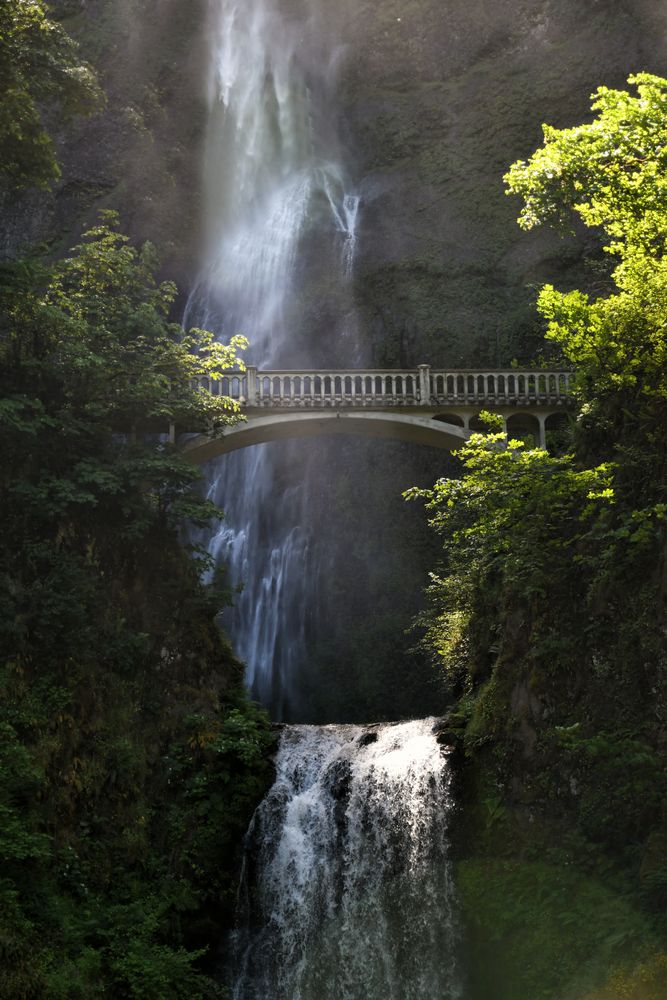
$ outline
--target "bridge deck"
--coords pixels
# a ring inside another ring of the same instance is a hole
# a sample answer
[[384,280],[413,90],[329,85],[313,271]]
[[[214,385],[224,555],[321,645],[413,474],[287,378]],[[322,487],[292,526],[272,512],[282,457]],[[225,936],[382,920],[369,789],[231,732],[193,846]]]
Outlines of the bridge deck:
[[250,408],[368,407],[373,408],[408,407],[439,408],[449,405],[499,405],[515,407],[550,406],[567,406],[571,400],[571,373],[557,370],[549,371],[493,370],[485,371],[461,370],[431,370],[429,366],[423,365],[415,370],[262,370],[249,366],[245,372],[232,372],[215,381],[204,378],[196,380],[200,388],[237,399]]
[[[490,408],[500,413],[508,430],[519,414],[529,412],[520,430],[529,430],[543,447],[549,418],[571,404],[571,373],[562,371],[473,370],[439,371],[422,364],[417,370],[321,370],[261,371],[251,366],[244,371],[230,372],[217,381],[199,377],[195,383],[200,389],[240,400],[246,420],[213,439],[204,435],[182,440],[182,450],[193,462],[204,462],[224,453],[268,441],[325,434],[359,434],[391,438],[450,450],[459,447],[468,438],[480,409]],[[169,434],[175,440],[174,427]]]

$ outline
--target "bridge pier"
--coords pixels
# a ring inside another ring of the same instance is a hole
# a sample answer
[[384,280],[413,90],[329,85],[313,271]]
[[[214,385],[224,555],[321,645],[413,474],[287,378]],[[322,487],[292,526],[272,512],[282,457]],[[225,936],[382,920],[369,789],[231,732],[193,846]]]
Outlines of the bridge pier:
[[538,437],[540,449],[546,449],[546,423],[547,415],[539,412],[534,415],[537,417],[539,428]]

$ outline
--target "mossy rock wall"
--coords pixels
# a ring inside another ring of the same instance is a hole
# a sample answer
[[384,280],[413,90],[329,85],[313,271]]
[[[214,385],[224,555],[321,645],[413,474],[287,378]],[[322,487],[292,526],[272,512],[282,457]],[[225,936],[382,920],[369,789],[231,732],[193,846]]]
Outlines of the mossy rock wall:
[[48,127],[56,139],[63,177],[50,190],[0,194],[3,234],[0,255],[14,256],[28,245],[44,245],[55,257],[69,248],[103,208],[119,210],[123,229],[136,241],[151,240],[160,248],[164,276],[174,278],[184,291],[197,273],[201,150],[207,115],[204,93],[206,54],[204,35],[206,4],[201,0],[185,3],[177,0],[57,0],[50,6],[67,31],[79,42],[81,55],[95,67],[106,94],[106,106],[95,115],[61,126],[56,108],[49,113]]
[[418,0],[350,3],[347,24],[349,53],[341,100],[363,201],[356,285],[364,335],[376,363],[430,363],[450,366],[507,364],[514,356],[529,360],[541,338],[533,309],[534,287],[547,280],[567,286],[580,278],[582,247],[546,233],[524,234],[516,226],[517,203],[503,195],[502,175],[514,160],[527,157],[540,142],[542,121],[561,127],[576,124],[590,116],[589,96],[598,85],[621,86],[631,72],[645,70],[664,74],[667,69],[667,11],[649,0],[581,3],[571,0],[527,0],[516,2]]
[[[517,204],[504,197],[502,175],[513,160],[529,155],[541,139],[541,122],[564,126],[586,119],[589,95],[599,84],[622,85],[633,71],[667,72],[667,11],[651,0],[524,0],[520,2],[413,0],[346,0],[341,8],[323,12],[343,41],[338,116],[354,180],[363,199],[354,292],[366,360],[380,364],[505,364],[513,357],[530,358],[541,337],[533,312],[534,287],[547,279],[571,285],[580,278],[582,248],[548,233],[524,234],[516,227]],[[104,111],[59,134],[63,176],[52,192],[3,198],[4,253],[14,254],[22,244],[46,242],[63,249],[100,207],[120,208],[123,227],[134,239],[151,238],[162,248],[166,272],[187,288],[197,272],[201,221],[201,153],[206,120],[205,90],[207,5],[203,0],[55,0],[52,7],[98,71],[109,98]],[[330,354],[331,311],[311,305],[322,300],[322,288],[302,289],[301,306],[308,319],[308,336]]]

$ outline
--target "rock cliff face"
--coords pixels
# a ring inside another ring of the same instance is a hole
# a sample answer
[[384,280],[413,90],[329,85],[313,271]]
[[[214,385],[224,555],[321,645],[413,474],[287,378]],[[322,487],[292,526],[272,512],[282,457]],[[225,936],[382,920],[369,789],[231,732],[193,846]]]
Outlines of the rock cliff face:
[[[649,1],[579,3],[575,0],[346,0],[343,27],[345,45],[339,103],[351,162],[362,198],[354,291],[364,355],[378,365],[414,365],[421,362],[454,366],[507,365],[514,357],[526,363],[542,350],[542,331],[534,309],[535,289],[547,280],[565,288],[605,272],[591,237],[566,240],[550,232],[523,233],[517,225],[518,204],[505,196],[501,177],[514,160],[528,157],[540,142],[542,121],[561,127],[587,120],[590,95],[598,85],[623,86],[630,72],[667,72],[667,9]],[[434,696],[416,665],[406,658],[402,629],[414,610],[414,590],[437,557],[388,501],[408,485],[448,473],[440,457],[393,451],[388,444],[352,517],[343,522],[346,553],[362,553],[376,575],[351,569],[352,560],[338,559],[335,576],[346,596],[333,601],[348,629],[334,626],[332,663],[308,677],[333,705],[348,683],[351,662],[376,688],[397,689],[408,712],[421,710],[416,696],[406,699],[408,686],[420,688],[426,710],[433,710]],[[402,580],[392,558],[411,570]],[[359,692],[345,700],[357,706],[365,701]],[[366,625],[355,620],[356,608],[364,608]],[[375,691],[369,701],[382,703]]]
[[[318,266],[304,266],[304,286],[295,308],[294,327],[311,356],[345,365],[345,347],[330,342],[336,316],[356,308],[364,360],[377,365],[495,366],[532,359],[540,348],[541,331],[533,309],[536,288],[547,279],[563,287],[580,282],[587,268],[601,269],[594,246],[544,233],[523,234],[516,225],[517,205],[504,196],[502,174],[515,159],[527,157],[540,142],[542,121],[563,127],[587,119],[589,95],[598,85],[621,86],[632,71],[667,73],[667,7],[650,0],[397,0],[344,0],[331,8],[332,37],[342,38],[339,112],[349,161],[362,202],[352,295],[339,303]],[[100,208],[118,208],[123,227],[135,240],[152,239],[162,251],[164,276],[176,279],[185,295],[197,270],[202,211],[200,200],[202,145],[205,128],[206,0],[59,0],[53,5],[100,74],[109,98],[106,109],[60,136],[63,176],[52,192],[3,199],[4,235],[0,252],[15,253],[22,243],[47,243],[55,255],[68,246]],[[414,454],[407,448],[384,444],[370,465],[352,445],[326,443],[336,480],[323,489],[324,531],[332,506],[340,513],[323,606],[314,614],[312,659],[304,679],[309,719],[346,718],[353,703],[369,718],[395,716],[402,702],[412,714],[434,710],[425,670],[406,666],[404,630],[419,604],[419,590],[435,560],[417,509],[406,512],[397,497],[408,485],[431,482],[445,471],[440,455]],[[294,16],[309,0],[283,0]],[[363,676],[363,694],[352,675]],[[304,247],[304,260],[316,258]]]
[[350,0],[347,27],[349,50],[342,100],[364,198],[356,292],[364,317],[361,324],[378,362],[428,361],[451,365],[505,364],[515,356],[528,359],[540,338],[532,308],[534,286],[551,279],[566,284],[577,279],[581,267],[580,250],[550,234],[523,234],[516,225],[517,204],[503,195],[502,175],[513,160],[527,157],[540,142],[542,121],[561,127],[587,120],[589,96],[598,85],[622,86],[630,73],[644,70],[664,74],[667,70],[667,8],[647,0],[599,0],[583,4],[573,0],[397,0]]
[[[517,205],[504,197],[502,175],[512,161],[528,155],[540,141],[542,121],[562,127],[586,119],[589,95],[598,84],[618,86],[634,71],[667,72],[667,8],[649,0],[433,0],[346,0],[330,14],[343,38],[340,113],[359,190],[363,196],[355,291],[368,356],[378,363],[504,364],[514,356],[529,357],[539,337],[532,309],[532,287],[547,279],[573,281],[581,266],[580,250],[550,234],[522,234],[515,223]],[[136,239],[151,238],[162,248],[166,272],[187,286],[197,268],[201,147],[206,115],[204,96],[206,0],[55,0],[53,7],[101,75],[109,99],[105,111],[61,135],[62,179],[52,192],[3,199],[4,252],[14,253],[22,243],[49,242],[57,249],[102,207],[118,207],[125,229]]]
[[197,234],[200,211],[199,202],[200,146],[206,121],[203,80],[205,63],[203,3],[178,0],[55,0],[51,7],[71,35],[79,42],[82,54],[96,69],[107,96],[106,107],[98,114],[60,129],[56,109],[50,112],[49,130],[56,136],[63,174],[51,191],[0,195],[0,213],[4,221],[0,255],[15,255],[24,245],[45,244],[56,255],[69,247],[102,208],[119,210],[123,229],[136,241],[151,240],[161,249],[165,276],[175,278],[184,289],[197,269]]

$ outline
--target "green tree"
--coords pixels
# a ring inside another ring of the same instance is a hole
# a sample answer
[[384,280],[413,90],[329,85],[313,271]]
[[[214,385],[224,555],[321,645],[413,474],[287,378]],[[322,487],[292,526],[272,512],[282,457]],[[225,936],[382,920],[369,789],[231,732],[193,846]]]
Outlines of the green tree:
[[222,513],[201,495],[199,474],[165,439],[169,425],[216,434],[240,416],[233,400],[194,389],[191,380],[203,375],[215,382],[230,365],[241,366],[242,336],[220,345],[204,330],[185,331],[168,319],[176,289],[154,280],[155,252],[150,246],[135,250],[107,217],[66,258],[48,269],[34,261],[4,265],[1,272],[4,310],[0,318],[0,515],[0,816],[0,994],[8,1000],[47,997],[214,997],[220,990],[201,968],[205,954],[219,943],[234,902],[235,857],[251,812],[270,778],[266,755],[272,739],[267,717],[249,704],[242,690],[242,669],[214,621],[226,595],[201,580],[206,555],[182,544],[188,525],[206,525]]
[[[502,614],[514,604],[527,608],[546,596],[553,580],[562,580],[574,563],[583,563],[594,546],[602,515],[613,505],[612,469],[605,464],[593,469],[576,469],[569,456],[553,457],[542,449],[528,449],[521,440],[508,440],[505,432],[477,433],[457,452],[462,464],[462,477],[438,481],[432,489],[412,489],[405,494],[408,499],[425,499],[430,525],[444,541],[444,559],[438,571],[432,574],[429,591],[434,610],[423,617],[427,641],[450,678],[459,682],[468,674],[478,682],[488,677],[493,655],[502,645]],[[490,413],[481,414],[492,428],[497,422]],[[586,601],[586,588],[576,587],[580,599]],[[565,593],[571,598],[571,583],[565,583]]]
[[[423,617],[424,641],[448,677],[456,699],[448,728],[475,761],[480,850],[492,844],[507,857],[521,858],[531,851],[585,872],[601,872],[650,917],[663,948],[666,856],[663,819],[667,812],[663,724],[667,705],[665,673],[667,530],[667,80],[642,73],[629,79],[633,92],[600,88],[593,97],[593,121],[570,129],[544,128],[544,143],[529,160],[513,164],[506,177],[509,193],[524,198],[520,224],[527,229],[547,223],[575,233],[582,223],[593,230],[610,262],[608,282],[583,290],[561,291],[548,284],[539,293],[538,308],[547,323],[546,334],[575,372],[575,415],[569,453],[555,456],[507,439],[493,415],[485,415],[491,433],[473,435],[459,453],[463,476],[408,495],[425,498],[430,522],[443,540],[442,560],[431,578],[429,609]],[[648,982],[659,990],[660,974],[647,965],[646,980],[612,974],[608,993],[628,996]],[[501,819],[493,830],[482,807],[486,802]],[[631,964],[639,957],[619,950],[612,962]],[[567,843],[555,842],[548,829],[566,831]],[[534,832],[527,835],[521,812],[535,820]],[[561,996],[565,983],[555,982],[548,995]]]
[[[167,318],[176,291],[170,283],[158,285],[153,278],[154,252],[149,245],[139,251],[128,245],[126,238],[105,224],[90,231],[70,257],[58,263],[41,284],[29,269],[26,280],[11,284],[0,345],[1,375],[0,437],[4,459],[0,479],[0,503],[7,529],[0,544],[4,554],[3,599],[7,604],[0,635],[9,642],[10,657],[21,656],[36,628],[66,630],[82,639],[86,632],[84,604],[70,597],[79,573],[86,573],[100,559],[120,568],[120,558],[126,559],[125,575],[136,565],[138,542],[157,530],[177,531],[185,516],[194,524],[204,524],[220,513],[197,493],[198,471],[154,437],[175,422],[187,430],[215,433],[238,417],[238,404],[227,397],[193,390],[191,380],[200,374],[217,380],[229,365],[242,365],[236,353],[246,342],[235,336],[228,346],[216,342],[211,334],[197,329],[185,333]],[[18,610],[25,600],[29,609],[30,629]],[[37,600],[36,592],[43,589],[49,600]]]
[[555,459],[538,450],[526,451],[500,435],[474,436],[461,453],[465,476],[461,482],[442,482],[426,494],[433,526],[443,535],[451,580],[441,574],[432,591],[446,609],[451,594],[456,618],[441,617],[435,632],[451,620],[450,634],[459,634],[464,611],[458,594],[481,594],[493,569],[499,593],[515,593],[520,582],[524,599],[532,593],[547,596],[559,583],[558,550],[570,551],[578,574],[562,567],[581,603],[594,607],[624,573],[645,573],[654,582],[664,550],[664,527],[667,504],[667,80],[644,73],[630,78],[638,93],[599,88],[593,98],[594,121],[562,131],[544,125],[544,145],[528,160],[514,164],[506,176],[509,194],[519,194],[525,202],[519,220],[524,229],[547,223],[565,226],[576,216],[602,236],[604,250],[614,262],[610,288],[596,296],[583,291],[561,292],[546,284],[539,295],[538,308],[548,322],[547,337],[559,345],[565,360],[575,367],[577,415],[573,455]]
[[14,187],[45,186],[60,175],[53,141],[44,125],[42,111],[47,106],[57,109],[60,118],[89,113],[101,104],[101,95],[93,72],[89,66],[80,60],[76,44],[49,14],[44,0],[3,0],[0,10],[0,178]]
[[[602,236],[604,249],[613,262],[611,292],[595,297],[584,291],[559,292],[547,284],[540,293],[537,307],[548,322],[547,338],[559,344],[565,360],[575,366],[581,411],[579,444],[585,456],[612,455],[619,449],[634,450],[644,480],[650,474],[664,481],[667,425],[667,80],[646,73],[628,78],[637,94],[600,87],[593,96],[594,121],[563,131],[544,125],[544,145],[526,162],[515,163],[506,176],[509,194],[521,195],[525,203],[518,221],[526,230],[545,223],[566,226],[575,215]],[[653,462],[652,473],[646,465],[650,457]]]

